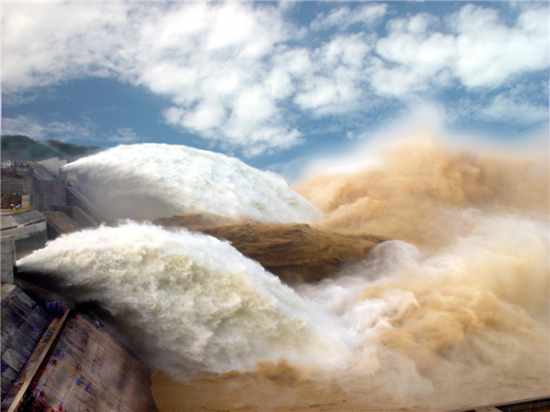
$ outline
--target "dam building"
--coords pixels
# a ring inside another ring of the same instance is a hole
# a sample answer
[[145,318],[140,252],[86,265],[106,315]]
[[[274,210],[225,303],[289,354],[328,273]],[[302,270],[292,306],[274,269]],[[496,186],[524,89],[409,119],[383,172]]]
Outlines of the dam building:
[[136,355],[129,344],[105,314],[90,305],[80,305],[47,289],[28,282],[17,275],[14,265],[17,259],[45,246],[46,241],[67,233],[99,225],[102,219],[93,206],[59,169],[66,161],[55,158],[39,162],[25,162],[3,161],[1,180],[2,207],[1,214],[1,269],[2,273],[1,300],[1,412],[76,411],[94,411],[148,412],[157,411],[151,392],[151,371]]

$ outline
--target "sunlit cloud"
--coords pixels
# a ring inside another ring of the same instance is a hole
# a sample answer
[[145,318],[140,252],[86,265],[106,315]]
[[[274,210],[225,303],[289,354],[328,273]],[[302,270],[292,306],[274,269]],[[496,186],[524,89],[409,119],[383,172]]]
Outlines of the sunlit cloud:
[[94,139],[93,125],[88,121],[82,121],[78,123],[72,122],[64,122],[58,121],[44,122],[34,117],[22,115],[12,118],[2,118],[2,134],[7,135],[24,135],[32,138],[36,140],[41,140],[52,139],[62,141]]
[[[349,118],[364,117],[365,126],[372,110],[394,101],[406,105],[419,99],[435,98],[438,93],[459,89],[471,94],[472,101],[478,101],[476,94],[503,87],[518,77],[547,70],[549,65],[548,7],[540,4],[518,8],[515,19],[504,22],[500,9],[465,4],[452,14],[439,17],[425,12],[396,17],[391,12],[392,4],[339,5],[316,15],[309,23],[299,24],[287,18],[293,7],[259,3],[169,3],[163,4],[121,3],[97,4],[75,3],[5,3],[3,11],[3,92],[8,102],[40,86],[54,86],[71,80],[93,76],[112,78],[129,84],[142,86],[171,102],[160,117],[175,130],[190,133],[248,156],[273,153],[302,144],[305,140],[301,124],[323,118],[337,117],[342,125]],[[474,110],[465,111],[456,119],[483,119],[494,121],[516,112],[518,121],[540,121],[547,106],[531,101],[528,95],[508,95],[500,90],[498,95],[477,104]],[[33,134],[40,136],[40,126],[34,125]],[[133,138],[116,132],[121,139]]]

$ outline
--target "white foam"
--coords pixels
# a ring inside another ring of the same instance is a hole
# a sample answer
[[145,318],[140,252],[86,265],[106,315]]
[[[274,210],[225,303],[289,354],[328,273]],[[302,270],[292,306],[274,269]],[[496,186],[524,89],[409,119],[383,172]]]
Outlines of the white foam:
[[86,193],[108,219],[133,218],[151,218],[182,214],[186,211],[202,211],[234,218],[249,218],[260,222],[305,223],[321,218],[320,212],[306,200],[293,191],[280,177],[253,168],[236,159],[217,153],[177,145],[155,144],[123,145],[76,161],[63,167],[64,171],[77,172]]
[[19,268],[53,274],[52,283],[76,287],[80,292],[76,298],[80,301],[96,301],[124,323],[134,335],[134,340],[153,366],[170,372],[177,376],[189,369],[212,372],[222,372],[253,367],[256,361],[285,359],[297,364],[313,363],[320,359],[327,365],[343,364],[350,356],[350,345],[344,341],[350,337],[328,316],[314,311],[310,305],[257,263],[244,257],[229,244],[208,236],[182,231],[175,233],[150,225],[128,223],[118,228],[103,227],[67,235],[48,243],[47,247],[17,261]]

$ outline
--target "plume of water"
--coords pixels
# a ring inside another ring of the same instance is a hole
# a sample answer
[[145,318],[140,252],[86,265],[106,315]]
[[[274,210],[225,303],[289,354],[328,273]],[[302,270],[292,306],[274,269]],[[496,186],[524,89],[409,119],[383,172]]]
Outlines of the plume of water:
[[138,348],[154,367],[172,372],[179,377],[186,371],[226,372],[232,369],[246,370],[259,361],[285,359],[304,365],[321,357],[332,363],[344,362],[354,340],[346,338],[330,315],[314,312],[308,304],[273,275],[267,272],[257,263],[244,257],[229,244],[211,237],[186,231],[170,232],[155,226],[130,222],[119,227],[104,227],[71,234],[52,241],[43,249],[36,251],[17,262],[21,270],[37,272],[51,277],[51,283],[68,291],[79,302],[95,301],[110,312],[133,336]]
[[251,219],[259,222],[304,223],[318,219],[321,215],[317,209],[291,189],[282,177],[247,166],[239,160],[217,153],[187,147],[162,144],[142,144],[138,145],[123,145],[78,160],[63,167],[64,172],[77,172],[81,187],[108,219],[161,217],[201,211],[238,219]]

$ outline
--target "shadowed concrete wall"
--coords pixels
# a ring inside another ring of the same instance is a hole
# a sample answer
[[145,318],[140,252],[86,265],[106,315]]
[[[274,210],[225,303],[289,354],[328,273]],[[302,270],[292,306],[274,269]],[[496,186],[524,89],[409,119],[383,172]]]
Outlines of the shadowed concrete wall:
[[56,157],[36,162],[40,164],[47,170],[55,176],[59,175],[60,172],[59,169],[66,164],[67,164],[67,160],[63,159],[59,159],[59,157]]
[[13,235],[15,239],[16,251],[16,259],[32,252],[35,250],[43,248],[47,241],[47,226],[46,221],[20,227],[14,229],[3,231],[8,235]]
[[1,389],[2,399],[6,394],[19,374],[53,317],[18,287],[12,284],[3,284],[2,289],[1,312],[1,352],[2,356],[1,363],[2,376]]
[[10,283],[14,283],[13,268],[15,261],[15,248],[14,237],[10,235],[3,236],[1,238],[1,279],[2,283],[6,282]]
[[59,180],[39,180],[35,179],[34,184],[34,196],[33,196],[35,208],[40,211],[52,211],[54,205],[58,205],[65,206],[66,204],[65,181]]
[[68,184],[66,190],[66,206],[76,206],[78,207],[98,222],[102,222],[106,220],[98,210],[96,206],[75,186]]
[[157,411],[151,392],[151,371],[130,355],[81,315],[70,319],[46,365],[39,372],[37,380],[25,401],[23,411],[76,411],[80,410],[130,412],[134,411],[145,412]]
[[77,206],[54,206],[54,211],[59,211],[64,213],[72,219],[82,228],[89,228],[99,226],[100,222],[95,219],[87,213]]
[[[11,407],[18,412],[58,411],[123,412],[158,412],[151,393],[151,371],[137,359],[115,326],[110,324],[98,313],[90,309],[68,310],[71,302],[63,302],[64,316],[48,312],[19,287],[12,284],[3,284],[2,292],[2,412]],[[51,294],[33,286],[29,291],[42,299],[51,299]]]
[[21,257],[33,251],[44,247],[47,240],[47,226],[45,216],[36,210],[28,210],[15,213],[7,213],[7,211],[3,211],[2,220],[2,236],[12,236],[15,242],[16,258]]
[[29,195],[33,193],[33,178],[32,169],[28,168],[28,172],[22,173],[18,173],[18,176],[2,176],[1,194],[10,194],[17,193]]

